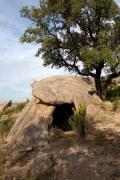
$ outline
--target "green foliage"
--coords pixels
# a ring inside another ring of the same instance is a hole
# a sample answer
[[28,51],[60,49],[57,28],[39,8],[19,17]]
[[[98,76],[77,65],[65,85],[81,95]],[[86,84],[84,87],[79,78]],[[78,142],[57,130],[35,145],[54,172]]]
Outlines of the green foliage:
[[[65,67],[68,71],[78,73],[76,74],[91,76],[95,78],[96,84],[97,94],[100,96],[99,92],[102,93],[103,89],[107,88],[111,82],[112,78],[119,76],[120,74],[119,68],[120,64],[120,9],[114,0],[91,0],[87,1],[81,0],[40,0],[39,6],[37,7],[32,6],[31,8],[27,7],[23,7],[21,11],[21,16],[31,20],[32,24],[30,27],[28,27],[21,38],[21,43],[35,43],[40,44],[39,48],[37,52],[36,56],[42,55],[42,59],[44,60],[44,65],[58,68]],[[102,77],[102,72],[107,75],[106,78]],[[84,66],[80,66],[81,63]]]
[[115,111],[119,109],[120,109],[120,99],[113,101],[113,111]]
[[81,139],[82,138],[85,136],[85,120],[86,110],[86,106],[85,105],[81,105],[78,111],[77,110],[71,118],[70,116],[69,123],[70,125],[73,129],[78,135]]
[[14,122],[13,123],[12,119],[9,119],[5,120],[1,120],[0,123],[0,135],[3,135],[8,133],[12,126]]
[[12,118],[12,114],[17,113],[18,113],[24,108],[28,101],[28,100],[25,102],[23,102],[18,104],[14,107],[9,108],[7,109],[2,113],[0,113],[0,144],[4,142],[4,138],[8,133],[12,126],[14,122],[14,120]]
[[24,108],[28,101],[24,102],[18,104],[14,107],[9,108],[4,111],[4,112],[0,114],[0,118],[1,117],[4,115],[10,115],[14,113],[18,113]]
[[14,123],[14,121],[10,118],[9,117],[6,119],[1,119],[0,122],[0,145],[5,143],[5,140],[7,135],[12,127]]
[[120,109],[120,87],[115,87],[115,86],[111,88],[110,88],[107,94],[107,100],[111,101],[113,104],[113,111],[117,111],[115,110]]
[[112,87],[114,88],[110,88],[107,94],[107,99],[111,101],[119,101],[120,99],[120,87]]

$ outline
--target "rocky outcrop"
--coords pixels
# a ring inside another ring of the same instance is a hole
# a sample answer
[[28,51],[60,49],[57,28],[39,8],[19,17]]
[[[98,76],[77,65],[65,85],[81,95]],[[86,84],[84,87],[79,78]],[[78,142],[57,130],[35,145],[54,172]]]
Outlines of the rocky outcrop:
[[10,143],[16,143],[16,141],[20,143],[21,144],[30,145],[40,144],[42,143],[43,145],[46,141],[48,136],[48,126],[50,123],[52,119],[52,114],[55,108],[56,107],[51,106],[47,106],[43,104],[39,104],[39,102],[37,99],[33,99],[28,103],[21,113],[19,117],[16,121],[7,138],[7,141]]
[[[63,104],[72,104],[71,109],[73,105],[76,109],[77,109],[81,103],[91,104],[92,103],[101,103],[101,100],[96,96],[89,95],[89,92],[91,88],[86,82],[81,79],[81,77],[71,76],[54,76],[56,77],[47,78],[36,82],[32,84],[32,93],[34,97],[26,106],[21,113],[19,117],[16,121],[7,138],[7,142],[9,142],[9,144],[15,144],[15,143],[29,146],[30,145],[42,145],[46,143],[47,142],[48,134],[48,127],[52,124],[53,118],[53,114],[56,107],[59,109],[59,107]],[[65,112],[66,116],[70,113]],[[58,115],[61,116],[61,114]]]
[[80,95],[79,98],[76,98],[75,96],[74,101],[75,109],[78,110],[81,104],[85,104],[86,106],[90,104],[94,104],[99,105],[102,103],[101,99],[96,95],[95,94],[92,96],[88,94],[85,93],[85,94]]

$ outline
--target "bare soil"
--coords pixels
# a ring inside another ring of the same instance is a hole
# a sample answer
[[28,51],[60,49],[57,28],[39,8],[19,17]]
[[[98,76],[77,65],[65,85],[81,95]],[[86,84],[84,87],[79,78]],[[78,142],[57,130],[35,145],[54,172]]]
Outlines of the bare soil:
[[65,133],[61,132],[62,133],[57,133],[54,137],[50,135],[49,142],[49,146],[42,148],[33,149],[30,147],[24,152],[19,153],[17,152],[12,153],[8,151],[4,151],[4,147],[1,151],[0,158],[0,180],[20,180],[18,179],[25,180],[120,180],[120,112],[111,112],[109,111],[103,114],[103,118],[97,121],[92,125],[92,129],[87,133],[85,139],[78,139],[74,132],[69,131]]

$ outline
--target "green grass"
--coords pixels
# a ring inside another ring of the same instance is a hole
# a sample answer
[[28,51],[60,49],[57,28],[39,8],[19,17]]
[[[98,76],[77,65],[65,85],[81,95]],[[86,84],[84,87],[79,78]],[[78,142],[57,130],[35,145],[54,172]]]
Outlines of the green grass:
[[13,123],[12,119],[6,119],[8,120],[4,120],[0,121],[0,135],[4,135],[4,134],[8,133],[13,124]]
[[28,102],[28,101],[24,102],[18,104],[14,107],[9,108],[4,111],[5,112],[0,113],[0,118],[4,115],[12,115],[13,113],[17,113],[21,112],[21,111],[25,106]]
[[108,91],[107,96],[107,100],[112,101],[112,102],[118,100],[120,100],[120,87],[112,87],[114,88],[110,88]]
[[75,112],[73,116],[71,118],[70,116],[69,123],[72,128],[77,134],[79,138],[83,138],[85,135],[85,119],[86,111],[86,107],[83,103],[83,105],[80,105],[79,110]]
[[10,109],[7,109],[4,113],[4,115],[8,115],[12,113],[17,113],[21,111],[25,106],[27,102],[23,102],[18,104],[17,105],[17,106]]
[[111,101],[113,104],[113,111],[115,111],[119,109],[120,109],[120,87],[113,87],[111,88],[110,88],[107,94],[107,100]]
[[[12,118],[12,114],[22,112],[20,111],[24,108],[28,101],[24,102],[17,104],[17,106],[6,109],[3,113],[0,113],[0,144],[3,144],[4,142],[5,137],[6,137],[14,123],[15,122]],[[5,116],[7,117],[4,117]]]
[[5,138],[9,132],[14,123],[15,122],[11,119],[7,119],[5,120],[1,120],[0,123],[0,144],[3,144],[5,140]]
[[120,108],[120,100],[119,99],[114,101],[113,102],[113,111],[119,110]]

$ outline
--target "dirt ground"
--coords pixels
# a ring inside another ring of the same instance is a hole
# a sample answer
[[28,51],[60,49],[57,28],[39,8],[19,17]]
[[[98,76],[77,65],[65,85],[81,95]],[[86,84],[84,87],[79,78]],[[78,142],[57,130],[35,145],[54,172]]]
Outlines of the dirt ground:
[[74,133],[70,131],[66,132],[57,132],[52,135],[50,133],[49,144],[47,147],[43,148],[40,147],[36,149],[28,148],[26,152],[20,152],[22,153],[15,152],[13,153],[1,151],[0,158],[0,180],[53,180],[120,180],[120,112],[105,111],[107,113],[102,113],[102,118],[95,120],[92,124],[90,131],[87,132],[85,138],[81,140]]
[[60,139],[52,144],[53,154],[54,159],[55,163],[55,179],[58,180],[62,179],[67,180],[99,180],[103,179],[108,180],[116,180],[120,179],[120,141],[119,139],[115,141],[110,141],[105,140],[103,136],[100,136],[96,138],[94,142],[88,141],[81,142],[81,143],[74,139],[75,140],[67,139]]

